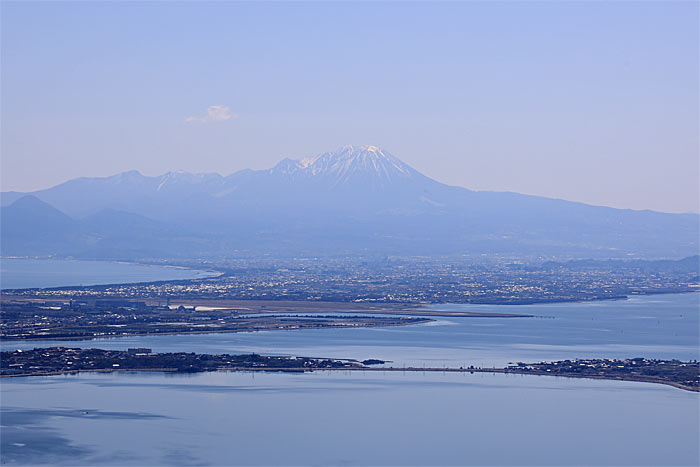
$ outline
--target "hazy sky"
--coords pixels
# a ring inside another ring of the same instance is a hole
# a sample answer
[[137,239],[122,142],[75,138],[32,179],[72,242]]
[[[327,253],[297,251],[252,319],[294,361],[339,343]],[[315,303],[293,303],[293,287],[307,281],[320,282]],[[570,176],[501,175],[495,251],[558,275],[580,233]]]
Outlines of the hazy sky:
[[296,158],[317,154],[348,144],[377,144],[429,176],[446,183],[476,189],[522,192],[610,206],[698,213],[699,88],[698,2],[689,2],[393,3],[263,3],[103,2],[2,2],[2,190],[34,191],[79,176],[104,176],[135,168],[150,176],[173,170],[228,173],[244,168],[268,168],[285,156]]

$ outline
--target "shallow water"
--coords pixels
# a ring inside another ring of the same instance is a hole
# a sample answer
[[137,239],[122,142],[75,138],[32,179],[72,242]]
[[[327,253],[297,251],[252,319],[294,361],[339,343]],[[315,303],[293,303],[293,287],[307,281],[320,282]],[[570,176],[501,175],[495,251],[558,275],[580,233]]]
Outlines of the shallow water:
[[395,366],[500,366],[519,361],[527,362],[576,358],[623,358],[700,359],[700,294],[676,294],[632,298],[631,300],[520,306],[475,305],[435,305],[433,309],[520,313],[533,314],[535,318],[476,318],[452,317],[421,325],[369,328],[295,330],[224,334],[149,336],[136,336],[86,341],[41,341],[0,343],[2,349],[29,348],[54,345],[124,349],[131,347],[148,347],[157,352],[182,351],[205,353],[249,353],[359,359],[376,358],[389,361]]
[[[89,374],[3,379],[0,385],[2,400],[0,450],[3,464],[125,465],[698,465],[700,461],[700,395],[657,384],[517,375],[426,372],[319,372],[303,374],[218,372],[187,375],[148,373]],[[642,297],[624,301],[507,307],[456,305],[441,305],[432,308],[477,311],[507,311],[535,314],[537,318],[445,318],[423,325],[381,328],[275,331],[254,333],[133,337],[82,341],[2,342],[2,349],[55,345],[111,348],[152,347],[154,351],[248,352],[362,359],[372,357],[395,361],[391,365],[453,366],[467,364],[500,366],[508,362],[594,357],[698,358],[700,295],[689,294]]]
[[72,286],[81,286],[159,281],[172,280],[182,280],[213,276],[215,272],[161,266],[119,262],[41,259],[1,258],[0,263],[0,289],[41,288]]

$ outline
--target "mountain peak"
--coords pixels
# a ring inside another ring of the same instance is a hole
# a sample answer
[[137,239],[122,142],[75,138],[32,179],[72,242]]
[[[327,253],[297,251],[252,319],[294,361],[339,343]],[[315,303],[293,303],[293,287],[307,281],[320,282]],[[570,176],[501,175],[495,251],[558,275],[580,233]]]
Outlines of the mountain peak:
[[402,178],[409,178],[416,172],[406,164],[386,151],[375,145],[365,145],[361,146],[346,146],[337,151],[326,153],[318,157],[310,167],[313,173],[329,173],[337,177],[339,182],[347,182],[352,179],[369,177],[383,183]]
[[361,145],[357,146],[351,145],[346,145],[333,153],[338,154],[350,155],[354,157],[371,156],[382,157],[386,158],[391,157],[388,152],[386,152],[378,146],[374,145]]
[[361,145],[357,146],[351,145],[347,145],[335,152],[340,152],[349,151],[355,153],[369,152],[378,154],[379,155],[383,155],[383,151],[379,146],[373,145]]
[[128,170],[130,171],[125,171],[111,176],[106,178],[112,180],[120,181],[125,180],[130,180],[139,179],[145,177],[137,170]]
[[288,176],[296,176],[313,177],[317,179],[325,179],[334,186],[357,182],[377,186],[383,186],[391,182],[412,177],[419,174],[414,169],[378,146],[374,145],[363,145],[359,146],[347,145],[335,151],[324,153],[314,157],[308,157],[296,160],[287,158],[278,163],[270,172]]
[[32,194],[28,194],[21,197],[9,205],[15,208],[19,208],[26,209],[28,208],[33,209],[38,207],[42,208],[46,206],[51,206],[43,201],[42,202],[39,198]]
[[65,224],[73,221],[71,218],[50,204],[40,199],[34,195],[30,194],[21,197],[8,206],[2,207],[2,214],[3,228],[9,223],[21,217],[26,222],[29,218],[33,224],[37,224],[44,223],[45,225],[60,224]]
[[360,154],[365,153],[370,153],[376,155],[380,157],[387,157],[387,153],[380,147],[375,145],[364,145],[356,146],[350,145],[346,147],[350,150]]

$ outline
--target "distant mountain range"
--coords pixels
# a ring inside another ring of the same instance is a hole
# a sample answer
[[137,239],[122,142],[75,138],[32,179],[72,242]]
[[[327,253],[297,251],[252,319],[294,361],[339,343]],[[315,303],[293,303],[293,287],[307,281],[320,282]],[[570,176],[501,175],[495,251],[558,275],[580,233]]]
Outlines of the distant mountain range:
[[35,193],[2,192],[2,242],[0,248],[3,255],[49,255],[128,259],[161,257],[184,258],[258,255],[265,254],[291,256],[362,254],[372,255],[503,254],[580,258],[667,257],[680,258],[698,253],[700,218],[697,214],[674,214],[616,209],[514,193],[477,191],[446,185],[425,176],[377,146],[347,146],[337,151],[299,160],[285,159],[269,170],[243,170],[228,176],[172,172],[152,178],[133,171],[103,178],[78,178]]

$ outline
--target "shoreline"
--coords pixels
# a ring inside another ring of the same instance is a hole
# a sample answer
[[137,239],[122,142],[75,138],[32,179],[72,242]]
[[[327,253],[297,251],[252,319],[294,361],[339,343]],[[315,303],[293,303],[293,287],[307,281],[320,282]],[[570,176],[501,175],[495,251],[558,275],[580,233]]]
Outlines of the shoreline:
[[[127,333],[118,335],[104,336],[68,337],[48,337],[10,338],[4,337],[0,338],[0,343],[21,342],[46,341],[64,341],[68,342],[97,341],[107,339],[111,339],[132,337],[178,335],[194,335],[217,334],[232,333],[230,334],[272,331],[297,331],[314,329],[353,328],[389,327],[425,324],[436,320],[426,318],[418,322],[403,322],[388,324],[384,323],[376,324],[357,324],[335,325],[287,329],[283,328],[279,329],[268,329],[214,330],[192,331],[172,332],[150,333]],[[419,316],[415,318],[421,319]]]
[[[437,302],[372,302],[338,301],[282,300],[225,298],[192,298],[170,297],[171,304],[177,304],[203,306],[216,302],[225,303],[225,302],[255,304],[266,303],[270,304],[277,303],[289,304],[294,306],[313,305],[343,305],[387,307],[401,307],[412,308],[433,313],[425,307],[441,305],[486,306],[512,306],[523,307],[539,305],[548,305],[624,301],[639,297],[674,295],[700,294],[700,290],[670,291],[637,293],[612,297],[599,297],[588,299],[536,300],[525,299],[516,301],[506,301],[500,300],[477,302],[457,302],[453,301]],[[213,272],[218,274],[202,278],[166,280],[143,282],[121,283],[97,284],[84,287],[78,286],[65,286],[38,288],[0,289],[0,302],[6,300],[31,301],[52,301],[61,300],[49,295],[43,296],[42,291],[62,291],[81,288],[144,285],[158,285],[162,284],[214,278],[224,276],[224,272],[212,270],[194,270],[192,271]],[[116,299],[121,300],[144,301],[152,303],[161,302],[169,298],[157,298],[146,296],[133,296],[125,297],[105,296],[98,299]],[[522,315],[502,312],[503,316],[534,317],[534,315]],[[482,314],[481,312],[444,312],[453,313],[478,314]],[[184,267],[153,265],[153,266],[189,269]],[[36,292],[31,296],[20,294],[32,291]],[[487,315],[498,315],[502,313],[483,313]],[[141,263],[127,263],[141,265]]]
[[123,350],[109,350],[97,348],[74,348],[57,346],[13,351],[3,351],[0,360],[0,377],[44,376],[96,371],[102,372],[131,370],[185,374],[225,371],[306,372],[326,370],[393,372],[494,373],[630,381],[664,384],[694,392],[700,392],[700,363],[695,360],[684,361],[651,359],[640,357],[624,359],[598,358],[550,361],[543,361],[536,363],[510,363],[504,367],[460,366],[444,367],[428,366],[398,366],[395,362],[373,358],[361,360],[349,358],[307,357],[283,355],[263,355],[255,353],[233,354],[213,354],[189,352],[154,352],[149,347],[136,347]]
[[136,266],[155,267],[190,271],[211,274],[187,279],[172,279],[154,280],[134,282],[123,282],[94,284],[85,286],[81,285],[65,285],[42,287],[0,288],[0,294],[5,294],[5,291],[16,292],[36,291],[40,293],[42,291],[67,290],[80,288],[103,287],[158,284],[173,282],[179,282],[213,278],[217,278],[225,275],[225,272],[213,269],[196,269],[186,266],[145,262],[139,262],[111,259],[92,259],[70,258],[42,257],[20,256],[0,256],[0,261],[5,260],[25,260],[48,261],[75,261],[97,263],[106,263]]
[[[237,329],[229,327],[219,326],[204,327],[193,321],[192,326],[155,332],[146,328],[135,327],[124,332],[69,335],[18,335],[9,331],[0,336],[0,343],[44,341],[98,341],[104,339],[111,339],[137,337],[197,335],[268,331],[294,331],[308,329],[357,328],[425,325],[440,319],[463,318],[548,318],[546,307],[537,307],[539,314],[514,313],[521,309],[512,307],[501,312],[471,311],[463,311],[463,307],[453,310],[439,310],[428,308],[423,304],[373,304],[345,302],[326,302],[259,300],[221,300],[204,299],[191,301],[177,300],[172,302],[171,307],[181,305],[202,307],[194,312],[190,311],[187,316],[195,318],[199,312],[203,316],[227,313],[234,318],[252,316],[263,320],[272,319],[300,319],[329,318],[321,315],[333,315],[340,321],[327,325],[325,323],[314,326],[289,326],[275,327],[250,324]],[[31,304],[42,305],[43,299],[31,297],[0,295],[0,306]],[[145,303],[153,307],[163,300],[147,299]],[[413,319],[409,322],[382,322],[382,318],[395,320]],[[635,295],[640,300],[644,300],[651,295]],[[181,319],[176,316],[173,320]]]
[[548,298],[532,296],[520,298],[512,296],[508,296],[461,301],[366,301],[360,297],[346,301],[333,301],[319,302],[308,300],[292,300],[282,297],[272,300],[261,298],[237,298],[174,296],[169,297],[148,295],[134,295],[124,296],[118,295],[100,296],[100,292],[106,289],[117,287],[140,287],[172,285],[184,285],[210,279],[217,279],[228,275],[229,273],[203,265],[205,267],[149,261],[110,259],[86,259],[70,257],[35,256],[0,256],[0,260],[71,261],[77,262],[106,263],[135,266],[192,271],[195,277],[176,279],[156,279],[127,282],[108,282],[86,285],[64,285],[41,287],[26,287],[0,288],[0,299],[7,297],[53,300],[62,299],[51,294],[84,290],[89,291],[91,298],[151,301],[158,300],[170,300],[176,303],[192,304],[197,301],[204,301],[291,302],[299,304],[314,303],[336,303],[362,305],[397,306],[424,308],[428,306],[453,304],[458,305],[472,305],[517,306],[579,303],[628,300],[632,298],[656,295],[666,295],[700,293],[700,287],[697,283],[678,290],[668,290],[663,288],[648,291],[641,289],[634,290],[630,293],[609,296],[575,297]]
[[429,367],[425,368],[409,367],[402,368],[396,367],[356,367],[305,369],[294,367],[265,368],[257,367],[223,367],[218,369],[193,372],[182,372],[175,368],[106,369],[91,369],[43,372],[8,375],[0,375],[0,379],[5,378],[12,378],[46,376],[75,375],[82,373],[151,373],[192,374],[210,372],[254,372],[277,373],[311,373],[328,371],[332,372],[345,371],[356,372],[360,371],[381,372],[440,373],[476,373],[507,374],[531,376],[560,377],[574,379],[584,379],[635,382],[647,383],[664,385],[691,392],[700,392],[700,388],[689,386],[679,383],[640,376],[621,377],[592,375],[558,374],[536,371],[521,371],[505,368],[473,368],[469,369],[461,368],[441,368]]

